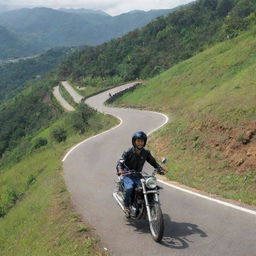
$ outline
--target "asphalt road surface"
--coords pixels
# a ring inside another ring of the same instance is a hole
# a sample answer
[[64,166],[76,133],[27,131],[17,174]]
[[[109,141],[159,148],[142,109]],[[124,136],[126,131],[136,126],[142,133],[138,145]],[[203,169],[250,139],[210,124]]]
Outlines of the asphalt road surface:
[[80,103],[83,97],[75,91],[71,85],[66,81],[63,81],[61,82],[63,86],[71,96],[73,98],[74,102],[79,103]]
[[[180,190],[161,184],[162,188],[160,196],[165,225],[164,239],[160,245],[152,240],[147,221],[130,221],[125,218],[123,213],[112,196],[116,178],[115,171],[116,162],[124,150],[131,146],[131,135],[138,130],[143,130],[148,133],[167,122],[163,115],[151,112],[123,109],[108,108],[102,104],[109,96],[110,91],[112,95],[121,88],[110,90],[86,100],[86,103],[102,112],[112,114],[122,119],[121,124],[114,129],[85,141],[68,153],[64,159],[64,177],[68,188],[72,195],[72,199],[78,212],[95,228],[96,232],[108,249],[111,255],[123,256],[127,255],[136,256],[166,255],[199,256],[256,256],[256,211],[245,212]],[[153,170],[147,164],[144,169]]]
[[56,99],[60,104],[66,111],[74,111],[74,108],[64,99],[60,93],[60,88],[61,87],[58,86],[54,87],[53,94]]

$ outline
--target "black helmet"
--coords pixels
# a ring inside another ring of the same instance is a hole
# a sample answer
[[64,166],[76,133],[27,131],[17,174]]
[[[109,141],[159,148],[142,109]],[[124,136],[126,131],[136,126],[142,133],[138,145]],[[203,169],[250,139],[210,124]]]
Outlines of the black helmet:
[[135,142],[136,139],[140,139],[144,140],[144,146],[146,145],[147,141],[147,136],[143,131],[139,131],[135,133],[134,134],[132,138],[132,144],[135,148],[136,147]]

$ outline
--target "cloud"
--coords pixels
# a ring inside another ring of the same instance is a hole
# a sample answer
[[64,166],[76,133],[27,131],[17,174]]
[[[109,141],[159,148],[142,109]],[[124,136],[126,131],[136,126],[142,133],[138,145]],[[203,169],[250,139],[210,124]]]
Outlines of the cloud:
[[116,5],[121,1],[119,0],[103,0],[105,1],[99,0],[28,0],[24,1],[18,0],[0,0],[0,4],[12,6],[16,6],[25,7],[30,6],[30,7],[34,6],[34,7],[38,6],[42,6],[54,8],[59,8],[64,7],[69,8],[79,8],[96,9],[94,8],[102,9],[112,7]]
[[193,0],[25,0],[27,1],[19,0],[0,0],[0,5],[6,5],[12,7],[18,8],[25,7],[34,7],[41,6],[53,8],[82,8],[106,11],[112,15],[115,15],[133,10],[146,10],[155,9],[168,9],[173,8],[177,6],[191,2]]
[[139,0],[141,1],[135,0],[130,0],[128,1],[118,1],[118,4],[113,7],[108,8],[106,11],[113,14],[126,12],[132,10],[143,10],[147,11],[153,9],[170,9],[193,1],[191,0]]

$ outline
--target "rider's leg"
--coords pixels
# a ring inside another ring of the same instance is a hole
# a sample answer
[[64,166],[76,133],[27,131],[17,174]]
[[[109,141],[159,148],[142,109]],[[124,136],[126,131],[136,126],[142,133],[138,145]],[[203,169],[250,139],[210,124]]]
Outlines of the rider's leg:
[[141,186],[141,182],[140,178],[133,178],[133,181],[136,186]]
[[125,194],[124,203],[125,207],[128,207],[130,202],[131,195],[133,191],[134,183],[133,179],[132,179],[129,177],[126,176],[123,178],[123,182],[125,190]]

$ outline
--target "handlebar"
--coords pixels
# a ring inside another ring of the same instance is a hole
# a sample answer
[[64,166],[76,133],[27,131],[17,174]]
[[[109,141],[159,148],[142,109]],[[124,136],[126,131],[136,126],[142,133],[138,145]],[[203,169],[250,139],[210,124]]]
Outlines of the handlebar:
[[135,174],[137,175],[139,174],[141,175],[142,173],[147,176],[155,176],[156,174],[163,175],[166,173],[161,169],[163,168],[158,168],[154,169],[154,170],[151,175],[145,172],[136,172],[135,170],[131,170],[127,169],[123,170],[125,171],[125,173],[120,175],[124,176],[133,175]]

